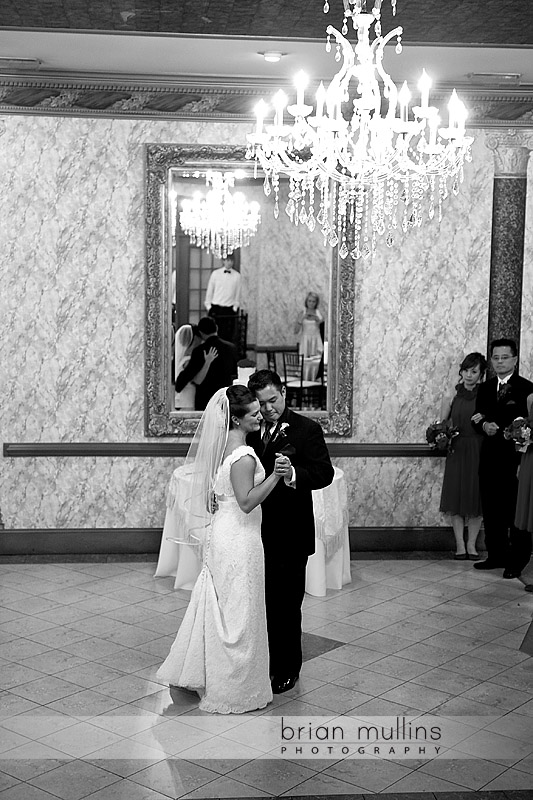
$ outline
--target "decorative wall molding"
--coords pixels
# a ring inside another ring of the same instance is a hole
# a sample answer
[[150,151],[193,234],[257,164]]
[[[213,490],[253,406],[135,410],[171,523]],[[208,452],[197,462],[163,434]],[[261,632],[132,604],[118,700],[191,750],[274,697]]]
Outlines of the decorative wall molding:
[[[272,95],[279,87],[279,81],[256,80],[241,78],[212,78],[185,76],[163,79],[156,75],[146,77],[117,75],[102,76],[91,73],[60,73],[48,74],[41,72],[37,75],[0,74],[0,113],[74,116],[179,119],[201,119],[242,122],[254,119],[253,108],[258,99]],[[458,86],[458,90],[469,111],[468,126],[474,128],[533,127],[533,89],[514,88],[498,89]],[[445,107],[453,87],[439,86],[432,93],[432,101],[443,106],[443,114],[447,113]]]
[[[3,443],[3,457],[10,458],[102,457],[111,458],[123,457],[134,458],[177,458],[186,456],[190,442],[157,439],[141,443],[47,443],[40,442],[32,443]],[[337,458],[391,458],[404,457],[413,458],[440,457],[446,454],[433,450],[426,444],[412,443],[398,444],[347,443],[336,441],[326,442],[330,456]]]

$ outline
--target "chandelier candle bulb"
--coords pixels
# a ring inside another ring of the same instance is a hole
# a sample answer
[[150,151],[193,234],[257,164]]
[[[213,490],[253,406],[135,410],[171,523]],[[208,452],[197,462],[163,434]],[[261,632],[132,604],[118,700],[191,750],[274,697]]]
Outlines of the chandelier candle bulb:
[[468,113],[464,104],[462,101],[458,100],[457,115],[457,130],[458,136],[462,138],[464,136],[466,119],[468,115]]
[[262,100],[260,100],[255,107],[255,111],[257,119],[256,126],[256,136],[261,136],[262,132],[263,125],[264,119],[268,110],[268,105]]
[[448,104],[449,116],[449,127],[451,131],[457,127],[458,119],[460,111],[460,102],[455,89],[454,89],[451,96],[450,100]]
[[431,79],[426,72],[424,68],[421,77],[419,81],[418,86],[421,92],[421,108],[422,112],[428,112],[429,96],[429,91],[431,87],[432,83]]
[[406,122],[408,121],[408,107],[411,96],[407,83],[406,84],[405,80],[402,86],[398,95],[400,106],[400,117],[401,121]]
[[285,93],[281,90],[276,93],[273,99],[273,103],[275,111],[274,127],[282,127],[283,123],[283,113],[285,108],[287,104],[287,97]]
[[306,74],[302,70],[295,76],[295,84],[297,92],[296,106],[304,106],[304,97],[305,89],[308,84],[308,78]]
[[429,121],[429,148],[434,149],[436,145],[436,139],[438,126],[440,122],[439,116],[435,113],[430,116]]
[[316,124],[320,121],[322,117],[326,95],[326,91],[323,82],[321,82],[316,93]]

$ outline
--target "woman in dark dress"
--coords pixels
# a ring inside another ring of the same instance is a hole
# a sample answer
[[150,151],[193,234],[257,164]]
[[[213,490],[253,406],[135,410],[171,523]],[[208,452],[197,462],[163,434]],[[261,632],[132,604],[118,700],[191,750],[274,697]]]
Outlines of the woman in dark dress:
[[[441,496],[440,511],[450,516],[455,537],[456,546],[455,559],[477,560],[476,541],[481,526],[482,516],[478,476],[480,451],[482,436],[477,433],[472,426],[478,384],[483,380],[487,366],[485,358],[478,351],[466,355],[459,368],[460,381],[455,388],[456,392],[454,396],[443,401],[442,410],[442,419],[448,421],[459,430],[459,434],[453,441],[453,451],[447,456]],[[468,525],[468,535],[465,549],[464,528]]]

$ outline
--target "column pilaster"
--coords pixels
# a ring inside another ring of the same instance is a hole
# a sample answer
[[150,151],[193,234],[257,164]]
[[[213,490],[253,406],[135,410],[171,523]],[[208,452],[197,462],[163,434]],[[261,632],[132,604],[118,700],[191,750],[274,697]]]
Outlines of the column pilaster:
[[533,133],[510,130],[506,132],[490,134],[487,138],[487,146],[493,152],[495,168],[493,194],[488,335],[488,341],[501,337],[509,337],[520,343],[525,220],[527,180],[527,170],[530,152],[533,148]]

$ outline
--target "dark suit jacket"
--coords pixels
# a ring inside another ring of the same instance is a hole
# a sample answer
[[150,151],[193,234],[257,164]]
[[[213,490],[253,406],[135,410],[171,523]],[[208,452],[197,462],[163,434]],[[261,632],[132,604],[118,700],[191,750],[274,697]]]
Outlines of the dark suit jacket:
[[214,335],[193,350],[189,363],[177,377],[175,385],[176,392],[180,392],[195,376],[203,368],[205,361],[205,353],[212,347],[216,348],[218,355],[211,364],[203,382],[196,386],[195,403],[195,410],[204,410],[209,400],[218,389],[230,386],[237,375],[237,351],[234,345]]
[[[262,504],[262,538],[265,549],[276,550],[280,552],[307,555],[313,554],[315,547],[315,528],[311,491],[323,488],[333,481],[334,471],[320,425],[312,419],[296,413],[286,408],[278,423],[271,439],[264,452],[260,432],[249,435],[248,441],[259,457],[268,475],[272,472],[276,453],[288,445],[295,450],[289,456],[296,473],[296,488],[288,487],[282,479]],[[283,421],[289,423],[283,435],[277,434]]]
[[[481,454],[481,470],[490,463],[497,463],[500,468],[506,464],[513,470],[520,458],[520,454],[515,452],[514,442],[504,439],[503,431],[515,419],[520,416],[527,417],[527,396],[533,393],[533,383],[514,372],[507,383],[508,388],[499,400],[497,396],[498,377],[492,378],[479,385],[476,400],[476,412],[485,415],[481,423],[474,424],[474,428],[483,435],[483,440]],[[483,422],[495,422],[500,428],[494,436],[488,436],[482,431]]]

